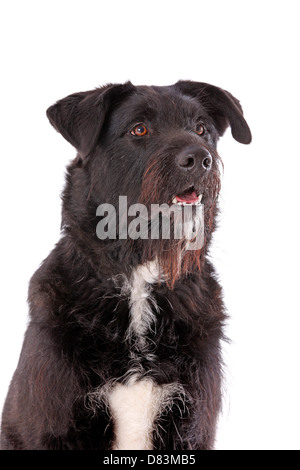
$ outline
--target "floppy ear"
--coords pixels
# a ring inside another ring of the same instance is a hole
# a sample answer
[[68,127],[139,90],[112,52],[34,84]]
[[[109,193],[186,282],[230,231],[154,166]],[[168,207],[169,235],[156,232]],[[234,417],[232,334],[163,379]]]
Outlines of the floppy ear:
[[243,116],[243,111],[239,101],[228,92],[215,86],[200,82],[186,81],[178,81],[175,86],[179,88],[184,94],[197,98],[206,109],[215,122],[215,125],[220,135],[222,136],[229,124],[231,127],[232,136],[239,142],[245,144],[249,144],[252,139],[251,132],[246,121]]
[[57,131],[60,132],[65,139],[74,146],[83,157],[89,154],[94,148],[97,143],[105,117],[107,110],[112,104],[120,99],[126,94],[131,92],[134,87],[129,81],[123,85],[108,85],[104,87],[90,91],[75,93],[70,95],[48,108],[47,112],[47,116],[50,122]]

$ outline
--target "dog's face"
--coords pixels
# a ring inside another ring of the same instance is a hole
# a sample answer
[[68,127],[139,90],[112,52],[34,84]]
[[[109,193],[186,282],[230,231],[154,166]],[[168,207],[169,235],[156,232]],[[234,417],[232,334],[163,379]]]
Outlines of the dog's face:
[[128,196],[130,204],[140,202],[145,204],[158,203],[187,203],[196,204],[200,202],[201,195],[205,196],[205,191],[210,175],[218,165],[215,151],[218,133],[211,118],[197,100],[184,95],[174,88],[154,88],[138,87],[136,91],[125,98],[116,108],[111,110],[103,127],[98,146],[99,150],[94,161],[94,175],[97,179],[97,171],[105,165],[107,177],[99,186],[99,199],[115,203],[119,194]]
[[[64,197],[65,224],[70,227],[81,226],[82,232],[95,234],[96,210],[100,203],[109,203],[118,209],[119,195],[127,196],[128,206],[139,202],[150,208],[150,204],[205,205],[205,239],[209,240],[213,225],[217,197],[220,188],[219,159],[216,149],[218,139],[229,125],[236,140],[242,143],[250,143],[251,135],[238,101],[229,93],[217,87],[201,83],[182,81],[170,87],[136,87],[129,83],[122,85],[110,85],[97,90],[71,95],[48,109],[47,114],[54,127],[78,150],[78,156],[69,169],[68,183]],[[145,252],[142,261],[166,252],[166,243],[159,244],[147,240],[145,251],[137,242],[138,250]],[[171,246],[169,241],[168,252],[178,244]]]

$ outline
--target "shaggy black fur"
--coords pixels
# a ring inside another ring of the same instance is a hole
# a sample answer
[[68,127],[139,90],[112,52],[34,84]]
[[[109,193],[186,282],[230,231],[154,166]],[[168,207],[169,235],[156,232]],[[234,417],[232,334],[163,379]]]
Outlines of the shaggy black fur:
[[[230,124],[233,137],[241,143],[250,143],[251,135],[239,103],[230,93],[208,84],[183,81],[169,87],[133,86],[130,82],[123,85],[110,85],[91,91],[70,95],[48,109],[47,114],[51,123],[78,151],[77,156],[68,168],[63,199],[62,222],[62,238],[31,279],[29,292],[30,320],[18,366],[11,383],[3,413],[1,441],[1,449],[111,449],[114,441],[114,421],[109,408],[95,398],[99,390],[114,379],[123,383],[133,370],[139,374],[139,380],[149,376],[157,384],[179,383],[185,388],[185,401],[179,396],[157,419],[152,438],[154,449],[209,449],[213,448],[216,423],[221,403],[221,366],[220,343],[223,337],[222,328],[226,318],[220,288],[207,255],[217,212],[217,198],[220,187],[219,167],[220,161],[216,151],[217,140]],[[117,207],[119,195],[128,195],[128,205],[141,202],[148,206],[152,203],[171,203],[173,197],[191,187],[203,197],[205,216],[205,245],[200,251],[184,251],[184,241],[172,240],[99,240],[96,234],[98,204],[106,202]],[[152,287],[156,321],[147,333],[142,348],[134,334],[128,335],[130,319],[129,294],[122,287],[124,280],[129,280],[133,269],[152,259],[158,259],[162,280]],[[184,168],[178,164],[178,156],[192,151],[195,169]],[[213,156],[211,169],[204,169],[201,165],[206,150]],[[144,136],[133,135],[133,130],[141,122],[148,130]],[[200,124],[204,126],[204,134],[197,133]]]

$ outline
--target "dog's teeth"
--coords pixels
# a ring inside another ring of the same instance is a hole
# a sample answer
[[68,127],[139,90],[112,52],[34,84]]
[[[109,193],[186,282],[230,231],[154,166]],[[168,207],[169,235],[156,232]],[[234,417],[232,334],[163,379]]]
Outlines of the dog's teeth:
[[172,204],[183,205],[181,206],[186,205],[200,205],[201,203],[201,201],[203,196],[201,193],[198,197],[198,198],[197,202],[193,203],[186,202],[184,201],[177,201],[176,195],[173,199],[172,202]]

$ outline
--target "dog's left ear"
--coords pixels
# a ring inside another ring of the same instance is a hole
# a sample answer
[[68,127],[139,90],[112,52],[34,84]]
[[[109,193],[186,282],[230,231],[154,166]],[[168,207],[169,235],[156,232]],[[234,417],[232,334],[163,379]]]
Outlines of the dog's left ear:
[[85,92],[74,93],[59,101],[47,109],[47,116],[50,122],[57,131],[61,133],[64,138],[76,148],[82,157],[88,155],[94,148],[98,141],[107,111],[112,104],[121,100],[127,94],[133,91],[134,87],[129,81],[123,85],[107,85],[101,88]]
[[245,144],[249,144],[252,139],[251,132],[247,123],[243,116],[243,111],[239,101],[227,91],[212,85],[205,83],[189,81],[178,81],[175,86],[180,89],[183,94],[197,98],[205,108],[213,119],[220,136],[221,134],[222,136],[229,124],[231,127],[232,136],[239,142]]

